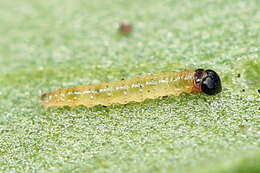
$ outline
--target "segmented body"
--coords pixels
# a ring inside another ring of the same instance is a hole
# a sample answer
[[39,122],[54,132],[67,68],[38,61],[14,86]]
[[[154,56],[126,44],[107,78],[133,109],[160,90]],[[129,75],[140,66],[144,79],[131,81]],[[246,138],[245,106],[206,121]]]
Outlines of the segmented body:
[[123,80],[115,82],[105,83],[86,85],[77,86],[69,88],[60,89],[49,93],[44,94],[42,97],[42,103],[44,107],[57,107],[68,106],[72,107],[76,106],[83,105],[87,107],[92,107],[97,105],[101,105],[108,106],[114,104],[125,104],[132,101],[137,102],[141,102],[147,99],[152,99],[164,96],[168,96],[173,95],[177,96],[183,93],[201,92],[194,85],[194,78],[195,70],[186,70],[181,72],[175,73],[174,72],[151,75],[149,75],[142,77],[137,77],[130,80]]

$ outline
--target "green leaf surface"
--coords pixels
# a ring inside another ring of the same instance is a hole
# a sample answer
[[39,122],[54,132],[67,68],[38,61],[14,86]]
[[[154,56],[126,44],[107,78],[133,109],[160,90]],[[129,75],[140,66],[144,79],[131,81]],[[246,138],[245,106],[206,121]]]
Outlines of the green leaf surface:
[[[260,10],[260,1],[226,0],[211,1],[195,0],[178,1],[174,0],[149,0],[143,1],[135,0],[87,1],[55,0],[49,1],[37,0],[17,0],[7,1],[1,0],[0,5],[0,123],[0,172],[146,172],[177,172],[181,173],[192,172],[249,173],[260,172],[260,130],[259,126],[260,104]],[[198,68],[213,69],[220,74],[223,85],[223,92],[215,96],[184,94],[178,97],[171,97],[108,107],[97,106],[93,108],[79,107],[75,108],[43,109],[40,104],[40,97],[42,93],[60,88],[78,85],[120,80],[148,74]],[[119,35],[117,28],[120,23],[128,23],[133,25],[133,32],[126,36]]]

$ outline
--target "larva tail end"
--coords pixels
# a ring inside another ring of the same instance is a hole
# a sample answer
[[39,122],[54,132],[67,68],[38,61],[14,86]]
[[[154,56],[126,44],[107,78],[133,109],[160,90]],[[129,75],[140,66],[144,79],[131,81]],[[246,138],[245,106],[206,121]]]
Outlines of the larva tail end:
[[47,96],[47,93],[45,93],[41,95],[41,99],[42,101],[46,100]]
[[41,104],[44,108],[48,108],[50,106],[45,102],[47,102],[48,96],[47,92],[46,94],[45,92],[42,96],[41,94]]
[[202,92],[203,92],[209,95],[214,95],[221,92],[222,90],[221,81],[219,75],[214,71],[209,69],[205,71],[207,74],[207,76],[202,79],[201,88]]

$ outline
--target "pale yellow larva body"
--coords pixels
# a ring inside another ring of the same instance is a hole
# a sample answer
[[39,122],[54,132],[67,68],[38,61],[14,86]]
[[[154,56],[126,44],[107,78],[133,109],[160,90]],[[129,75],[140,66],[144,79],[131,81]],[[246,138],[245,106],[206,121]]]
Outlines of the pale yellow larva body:
[[147,99],[152,99],[164,96],[168,96],[172,95],[177,96],[182,93],[186,93],[199,92],[199,90],[194,87],[194,77],[195,70],[186,70],[178,73],[172,72],[152,75],[148,75],[143,77],[137,77],[130,80],[123,80],[115,82],[94,84],[88,85],[84,85],[61,89],[51,92],[47,93],[42,96],[42,103],[44,107],[59,107],[68,106],[73,107],[81,105],[88,107],[92,107],[97,105],[101,105],[108,106],[114,104],[125,104],[132,101],[137,102],[141,102]]

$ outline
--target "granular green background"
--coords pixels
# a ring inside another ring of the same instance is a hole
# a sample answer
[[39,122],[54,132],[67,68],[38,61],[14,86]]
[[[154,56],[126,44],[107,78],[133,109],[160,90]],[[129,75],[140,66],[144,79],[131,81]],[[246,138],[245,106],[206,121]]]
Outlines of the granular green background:
[[[260,130],[259,126],[260,84],[260,0],[226,0],[208,1],[198,0],[171,1],[147,0],[115,0],[111,1],[97,0],[53,0],[49,1],[39,0],[14,0],[10,1],[0,0],[0,172],[152,172],[214,172],[219,173],[260,172]],[[107,81],[114,81],[126,78],[169,71],[177,71],[188,68],[211,68],[219,73],[223,83],[223,92],[215,96],[184,94],[178,97],[171,97],[124,105],[116,105],[105,108],[99,106],[92,108],[79,107],[75,108],[45,109],[40,106],[40,95],[45,92],[63,87]],[[117,33],[117,26],[122,22],[134,24],[134,32],[125,38]]]

